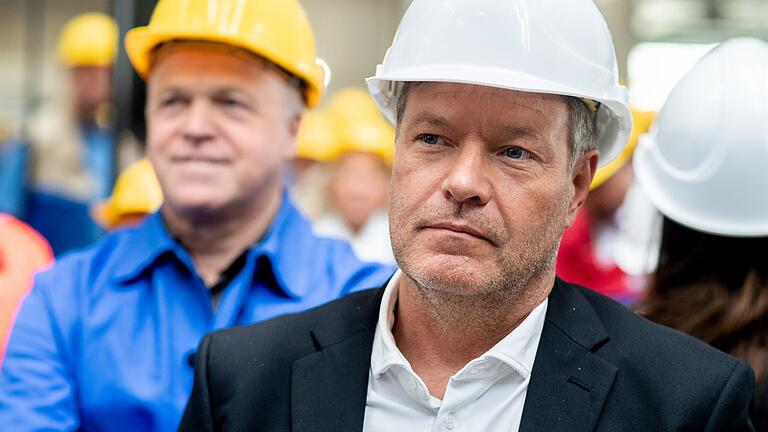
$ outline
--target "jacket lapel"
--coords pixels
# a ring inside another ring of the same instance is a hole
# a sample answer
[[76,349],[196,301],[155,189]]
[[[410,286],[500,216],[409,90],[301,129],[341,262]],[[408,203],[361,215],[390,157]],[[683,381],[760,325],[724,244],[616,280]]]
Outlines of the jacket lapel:
[[317,352],[296,361],[293,365],[291,381],[291,420],[293,432],[325,430],[330,431],[359,431],[363,429],[372,345],[383,289],[380,289],[364,306],[355,309],[347,316],[341,316],[329,327],[312,330],[312,336],[318,348]]
[[590,431],[594,429],[618,369],[591,352],[609,339],[606,331],[591,305],[576,288],[558,279],[550,296],[546,319],[528,389],[519,432],[545,431],[552,432]]

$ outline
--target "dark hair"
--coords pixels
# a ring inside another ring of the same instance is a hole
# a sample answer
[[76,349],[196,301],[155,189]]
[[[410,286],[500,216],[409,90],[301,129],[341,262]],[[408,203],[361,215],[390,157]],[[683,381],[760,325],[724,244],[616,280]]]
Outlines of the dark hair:
[[760,381],[766,379],[768,360],[768,237],[751,237],[745,238],[727,237],[705,233],[688,228],[664,217],[658,268],[652,279],[645,298],[637,307],[638,312],[651,320],[687,333],[750,364]]

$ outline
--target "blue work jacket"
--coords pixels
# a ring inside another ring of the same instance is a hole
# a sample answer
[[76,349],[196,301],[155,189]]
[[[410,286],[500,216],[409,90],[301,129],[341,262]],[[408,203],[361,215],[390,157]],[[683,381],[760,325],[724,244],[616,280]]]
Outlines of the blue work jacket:
[[264,239],[247,252],[244,265],[221,294],[215,311],[210,293],[195,270],[189,253],[169,234],[159,213],[148,217],[140,226],[112,233],[91,248],[61,258],[52,269],[37,276],[35,284],[19,311],[0,373],[0,429],[18,431],[46,430],[175,431],[192,388],[195,349],[202,336],[211,330],[257,322],[286,313],[299,312],[356,290],[380,286],[391,276],[395,268],[359,261],[346,243],[313,235],[311,226],[284,194],[282,205]]

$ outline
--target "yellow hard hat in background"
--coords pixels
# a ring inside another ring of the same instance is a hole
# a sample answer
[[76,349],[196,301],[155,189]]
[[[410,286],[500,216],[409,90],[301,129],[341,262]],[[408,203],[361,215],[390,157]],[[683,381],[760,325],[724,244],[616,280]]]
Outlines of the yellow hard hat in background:
[[109,199],[96,205],[92,211],[92,216],[99,224],[108,229],[118,227],[123,218],[130,215],[147,214],[154,212],[162,205],[163,197],[161,188],[150,162],[146,159],[141,159],[124,170],[117,178],[112,194]]
[[355,152],[371,153],[381,158],[387,165],[391,165],[395,150],[395,130],[382,115],[374,101],[365,89],[356,87],[347,87],[335,93],[328,106],[328,110],[335,119],[339,132],[339,141],[340,153]]
[[335,92],[328,106],[329,111],[342,122],[357,121],[370,121],[374,119],[384,119],[374,101],[371,97],[366,89],[357,87],[348,87]]
[[310,110],[303,115],[297,137],[297,157],[322,162],[329,162],[337,158],[340,152],[338,131],[334,118],[328,111]]
[[638,142],[640,136],[649,130],[656,116],[656,112],[650,111],[641,111],[631,108],[632,120],[632,128],[627,145],[615,159],[597,170],[589,189],[594,189],[600,186],[624,166],[628,162],[630,161]]
[[109,66],[114,63],[117,55],[118,33],[118,28],[114,19],[104,13],[92,12],[78,15],[67,22],[61,32],[59,37],[57,50],[60,61],[66,66],[70,67],[79,66]]
[[353,152],[362,152],[374,154],[382,159],[387,165],[391,165],[394,155],[394,129],[381,114],[373,99],[364,88],[348,87],[335,93],[329,104],[328,109],[331,114],[336,120],[340,142],[340,153]]
[[349,122],[345,124],[340,128],[341,144],[341,149],[342,153],[353,152],[360,152],[369,153],[379,157],[390,167],[394,157],[394,138],[395,132],[393,126],[382,119],[378,121],[358,122]]
[[323,69],[317,62],[314,35],[303,8],[296,0],[160,0],[155,8],[148,26],[134,28],[126,34],[125,45],[128,56],[138,74],[146,79],[150,71],[153,50],[162,43],[177,40],[219,42],[244,49],[264,58],[299,78],[306,84],[305,101],[309,107],[315,106],[320,100],[324,91]]

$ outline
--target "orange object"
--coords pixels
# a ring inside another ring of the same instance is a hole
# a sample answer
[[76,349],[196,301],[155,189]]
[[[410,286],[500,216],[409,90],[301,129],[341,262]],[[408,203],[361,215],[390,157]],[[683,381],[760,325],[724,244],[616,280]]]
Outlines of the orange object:
[[34,273],[50,265],[53,260],[52,250],[47,242],[43,237],[30,227],[12,216],[0,213],[0,364],[1,364],[7,342],[15,315],[22,298],[26,295],[32,285]]

